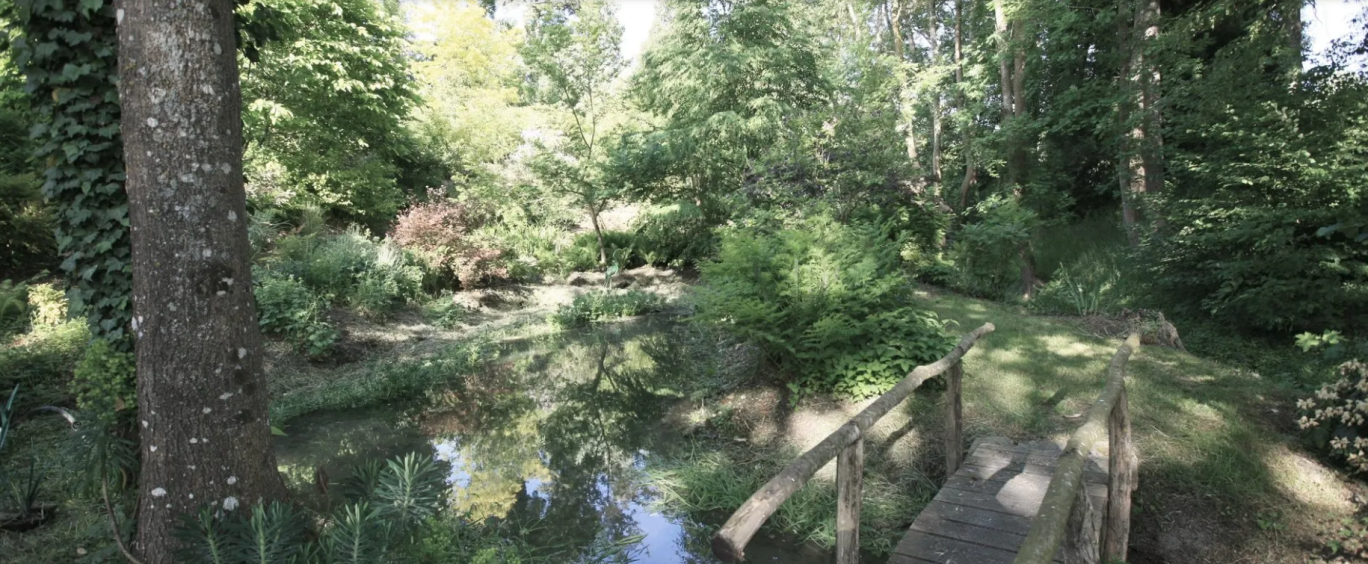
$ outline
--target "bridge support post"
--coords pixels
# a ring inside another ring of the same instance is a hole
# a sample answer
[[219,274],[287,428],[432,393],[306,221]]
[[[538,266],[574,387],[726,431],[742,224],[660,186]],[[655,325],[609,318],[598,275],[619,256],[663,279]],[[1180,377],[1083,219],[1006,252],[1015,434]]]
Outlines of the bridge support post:
[[859,528],[862,499],[862,489],[864,458],[863,447],[863,437],[861,436],[842,449],[837,459],[837,480],[838,494],[836,548],[836,564],[859,564]]
[[958,361],[945,372],[946,380],[946,387],[947,421],[945,435],[946,481],[951,478],[963,463],[964,456],[962,430],[963,423],[962,408],[962,386],[963,370],[962,361]]
[[1108,421],[1109,433],[1109,476],[1108,500],[1102,534],[1102,557],[1104,562],[1115,561],[1125,561],[1127,556],[1132,501],[1131,496],[1137,485],[1137,472],[1138,460],[1131,434],[1131,421],[1128,408],[1127,392],[1123,381],[1118,399],[1110,414]]

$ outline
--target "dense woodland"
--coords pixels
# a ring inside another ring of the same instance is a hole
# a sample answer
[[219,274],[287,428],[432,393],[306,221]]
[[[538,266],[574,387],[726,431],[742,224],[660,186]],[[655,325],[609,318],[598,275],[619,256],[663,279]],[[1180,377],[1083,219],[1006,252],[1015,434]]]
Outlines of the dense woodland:
[[[1140,328],[1193,354],[1169,363],[1210,362],[1229,378],[1210,380],[1231,398],[1224,425],[1278,418],[1246,431],[1268,448],[1291,448],[1357,492],[1368,463],[1368,370],[1356,361],[1368,345],[1368,15],[1360,15],[1327,52],[1311,53],[1300,0],[663,0],[641,53],[624,52],[622,5],[601,0],[465,1],[329,0],[73,1],[0,0],[0,390],[0,522],[29,520],[41,503],[58,503],[71,520],[0,537],[0,561],[37,562],[37,545],[82,542],[81,562],[630,562],[630,551],[598,539],[573,555],[518,549],[529,534],[445,508],[441,472],[424,453],[359,467],[335,508],[292,505],[269,444],[295,415],[378,403],[435,401],[432,391],[483,369],[480,339],[355,385],[323,384],[317,400],[280,392],[282,358],[329,369],[349,364],[355,323],[396,328],[414,318],[439,330],[475,325],[467,296],[593,280],[536,324],[567,335],[635,315],[669,312],[714,341],[751,350],[759,361],[751,380],[775,383],[789,405],[869,399],[950,349],[969,319],[932,305],[927,292],[1024,319],[1063,319],[1112,338],[1109,327]],[[1227,467],[1209,482],[1167,467],[1150,475],[1155,505],[1217,492],[1216,535],[1265,535],[1290,553],[1232,553],[1255,561],[1363,561],[1368,525],[1353,519],[1327,537],[1273,484],[1260,491]],[[685,374],[663,384],[694,403],[720,402],[739,386]],[[627,282],[644,270],[679,272],[688,289],[670,297]],[[673,501],[699,509],[734,508],[735,491],[710,506],[679,469]],[[734,483],[747,483],[736,457],[710,460]],[[814,516],[787,516],[781,531],[823,541],[803,527]],[[72,443],[45,452],[25,434]],[[1182,383],[1172,404],[1204,400]],[[1057,431],[1031,423],[1021,434]]]

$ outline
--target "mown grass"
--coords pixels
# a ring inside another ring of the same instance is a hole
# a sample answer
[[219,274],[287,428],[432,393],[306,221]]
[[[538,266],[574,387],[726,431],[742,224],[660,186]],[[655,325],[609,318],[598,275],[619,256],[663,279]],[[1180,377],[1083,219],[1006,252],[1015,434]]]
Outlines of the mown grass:
[[[1139,561],[1222,561],[1299,562],[1305,558],[1317,525],[1349,514],[1344,476],[1300,451],[1290,423],[1295,392],[1279,380],[1173,349],[1149,346],[1133,356],[1128,366],[1128,386],[1135,436],[1141,457],[1140,488],[1136,493],[1132,556]],[[1083,412],[1102,389],[1107,364],[1121,340],[1090,335],[1077,319],[1035,316],[1022,307],[921,290],[921,298],[943,319],[954,320],[950,330],[959,335],[990,321],[997,327],[965,357],[964,410],[967,440],[998,435],[1017,440],[1065,439],[1079,424],[1066,416]],[[786,448],[716,445],[713,453],[675,462],[658,480],[679,506],[730,513],[796,453]],[[903,464],[871,464],[866,476],[864,549],[879,553],[886,551],[933,495],[943,469],[936,447],[918,450],[912,467],[931,468],[921,479],[909,479]],[[836,512],[831,482],[819,476],[772,517],[769,527],[829,545]],[[939,394],[919,393],[898,409],[925,442],[938,443],[943,423]],[[866,451],[895,452],[886,445],[867,444]],[[1289,347],[1281,354],[1299,354]]]

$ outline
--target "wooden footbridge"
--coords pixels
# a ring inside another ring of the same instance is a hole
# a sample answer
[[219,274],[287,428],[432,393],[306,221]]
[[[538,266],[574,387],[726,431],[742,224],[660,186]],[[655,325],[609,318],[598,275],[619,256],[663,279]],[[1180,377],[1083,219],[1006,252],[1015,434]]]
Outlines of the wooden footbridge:
[[[946,375],[946,482],[931,503],[922,511],[892,554],[888,564],[1098,564],[1126,559],[1132,491],[1136,484],[1137,459],[1132,441],[1124,375],[1126,361],[1139,347],[1139,335],[1132,334],[1112,357],[1103,391],[1087,412],[1080,427],[1063,446],[1047,441],[1019,445],[1004,439],[976,440],[966,459],[962,431],[962,358],[981,337],[995,330],[990,322],[966,335],[949,354],[932,364],[918,368],[817,445],[793,461],[742,505],[712,539],[713,554],[727,562],[743,561],[745,547],[764,522],[824,465],[837,458],[837,564],[856,564],[859,560],[859,517],[861,507],[864,433],[929,378]],[[1109,442],[1106,456],[1093,450],[1104,438]]]

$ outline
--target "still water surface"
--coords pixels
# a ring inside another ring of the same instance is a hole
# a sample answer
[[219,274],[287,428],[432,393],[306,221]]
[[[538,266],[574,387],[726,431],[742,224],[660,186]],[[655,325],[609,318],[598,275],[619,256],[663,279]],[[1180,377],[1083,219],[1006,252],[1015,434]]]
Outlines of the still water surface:
[[[290,421],[287,437],[276,437],[276,454],[283,471],[296,490],[311,490],[316,467],[337,479],[348,475],[350,466],[366,459],[387,458],[414,451],[432,455],[444,468],[451,507],[477,521],[515,523],[533,545],[564,556],[567,562],[636,562],[644,564],[710,564],[718,561],[709,554],[708,541],[726,515],[692,515],[663,506],[648,479],[650,469],[664,458],[686,456],[691,445],[680,428],[667,422],[667,413],[684,401],[698,378],[710,377],[711,365],[688,346],[689,328],[662,318],[603,325],[559,336],[503,345],[496,361],[460,386],[429,392],[423,400],[360,410],[315,413]],[[747,549],[748,562],[815,564],[834,561],[831,553],[807,543],[760,534]],[[618,555],[610,560],[599,560],[606,551]]]

